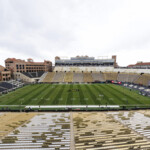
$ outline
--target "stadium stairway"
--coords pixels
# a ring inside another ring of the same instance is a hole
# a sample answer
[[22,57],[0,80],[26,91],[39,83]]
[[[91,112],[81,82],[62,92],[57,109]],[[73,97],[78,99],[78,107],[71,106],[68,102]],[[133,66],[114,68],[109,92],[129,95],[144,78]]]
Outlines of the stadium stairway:
[[43,81],[46,76],[48,72],[45,72],[40,78],[39,82],[43,82]]
[[86,84],[88,82],[92,83],[94,81],[92,75],[92,73],[86,72],[87,73],[83,73],[83,80]]
[[48,72],[42,82],[46,82],[49,83],[47,82],[51,83],[55,74],[54,72]]
[[73,72],[67,72],[66,74],[65,72],[64,81],[65,82],[72,82],[73,80]]
[[133,83],[140,84],[146,86],[148,86],[150,81],[150,75],[148,74],[143,74],[139,76],[138,80],[137,80]]
[[130,74],[132,73],[128,74],[128,82],[132,83],[137,80],[138,80],[138,79],[140,75],[138,74]]

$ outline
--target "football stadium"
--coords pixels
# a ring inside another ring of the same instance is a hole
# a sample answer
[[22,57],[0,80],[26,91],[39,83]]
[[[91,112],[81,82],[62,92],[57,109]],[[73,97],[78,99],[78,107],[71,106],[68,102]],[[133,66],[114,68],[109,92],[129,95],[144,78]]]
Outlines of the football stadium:
[[150,0],[0,0],[0,150],[150,150]]
[[149,135],[150,111],[150,63],[139,63],[125,67],[118,67],[117,62],[117,56],[107,59],[97,59],[93,57],[85,56],[77,56],[66,59],[55,56],[55,64],[53,67],[51,61],[35,62],[32,59],[24,60],[13,58],[9,58],[5,60],[5,67],[1,66],[0,99],[0,117],[1,121],[0,128],[0,149],[4,149],[13,150],[11,149],[40,150],[44,149],[51,150],[63,149],[92,150],[114,150],[131,150],[150,149]]
[[[108,59],[96,59],[93,57],[83,56],[79,56],[68,59],[62,59],[59,57],[55,57],[55,66],[51,66],[51,62],[47,61],[40,70],[34,71],[41,65],[37,62],[33,62],[30,58],[26,63],[25,61],[12,58],[10,58],[5,61],[6,65],[6,69],[11,69],[17,72],[13,72],[14,80],[8,80],[10,81],[1,82],[1,90],[0,105],[2,110],[30,110],[67,110],[94,110],[121,109],[130,109],[149,108],[150,100],[149,102],[150,95],[150,91],[149,87],[150,81],[150,74],[143,72],[147,72],[147,67],[146,69],[132,68],[130,66],[126,68],[117,68],[116,56],[112,56],[112,58]],[[7,76],[3,79],[7,80]],[[12,67],[16,65],[16,68]]]

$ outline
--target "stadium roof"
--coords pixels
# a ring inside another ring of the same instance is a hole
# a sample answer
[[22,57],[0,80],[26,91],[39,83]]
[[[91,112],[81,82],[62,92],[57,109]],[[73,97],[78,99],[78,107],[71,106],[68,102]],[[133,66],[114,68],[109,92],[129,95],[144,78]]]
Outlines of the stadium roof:
[[150,62],[139,62],[135,64],[128,65],[128,67],[139,66],[150,66]]

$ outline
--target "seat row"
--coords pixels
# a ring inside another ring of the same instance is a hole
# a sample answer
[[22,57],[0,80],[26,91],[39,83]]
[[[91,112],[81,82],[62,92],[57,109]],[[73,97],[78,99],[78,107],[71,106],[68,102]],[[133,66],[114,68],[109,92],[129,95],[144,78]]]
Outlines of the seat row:
[[83,83],[90,82],[88,83],[97,82],[105,82],[107,80],[113,80],[117,81],[133,83],[148,86],[150,79],[150,75],[148,74],[137,74],[133,73],[127,74],[129,73],[123,73],[107,72],[103,73],[103,72],[70,72],[49,72],[45,75],[44,79],[40,82],[81,82],[79,83],[85,82]]

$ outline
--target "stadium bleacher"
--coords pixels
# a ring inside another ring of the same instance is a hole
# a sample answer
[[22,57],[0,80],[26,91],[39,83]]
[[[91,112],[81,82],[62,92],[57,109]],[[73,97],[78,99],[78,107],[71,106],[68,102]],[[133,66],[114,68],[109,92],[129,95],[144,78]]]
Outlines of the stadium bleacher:
[[136,79],[137,81],[140,76],[140,74],[134,74],[136,73],[132,74],[134,73],[130,74],[132,73],[128,74],[128,82],[132,83],[136,82]]
[[5,93],[11,91],[15,89],[23,86],[24,84],[24,83],[14,80],[9,80],[11,81],[4,82],[0,82],[0,93]]
[[[87,83],[100,82],[104,82],[108,80],[121,81],[119,82],[130,83],[139,84],[141,85],[148,86],[150,81],[150,75],[148,74],[141,74],[143,75],[136,73],[125,73],[107,72],[64,72],[60,71],[62,72],[48,72],[43,74],[44,76],[45,77],[41,76],[40,82],[53,83],[53,82],[58,83],[58,82],[73,83],[71,82],[78,83]],[[36,74],[34,73],[33,72],[31,77],[31,74],[27,73],[30,78],[33,78],[33,75],[35,78]],[[24,74],[26,74],[25,72]]]
[[92,73],[86,72],[84,73],[83,74],[83,81],[86,83],[92,83],[93,82]]
[[0,93],[6,91],[7,89],[3,87],[0,87]]
[[146,86],[149,86],[150,78],[150,74],[144,74],[140,75],[138,79],[136,79],[138,80],[134,82],[137,84],[144,85]]
[[74,73],[73,76],[73,82],[82,83],[83,81],[83,73]]
[[41,82],[51,83],[54,77],[55,73],[53,72],[48,72],[44,78]]
[[56,72],[54,77],[53,78],[52,82],[64,82],[64,77],[65,73],[63,72]]
[[112,72],[105,72],[104,74],[105,80],[117,80],[118,73]]
[[23,75],[24,73],[24,75],[29,77],[30,78],[39,78],[40,77],[45,73],[42,71],[38,72],[22,72]]
[[16,86],[7,82],[1,82],[0,85],[0,87],[3,87],[8,89],[12,89],[13,87],[17,87]]
[[65,74],[64,81],[65,82],[72,82],[73,80],[73,72],[68,72]]
[[123,82],[128,82],[128,74],[126,73],[119,73],[118,76],[117,80]]

